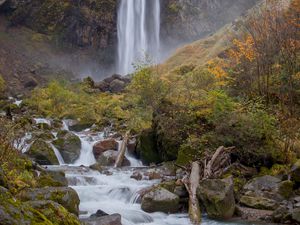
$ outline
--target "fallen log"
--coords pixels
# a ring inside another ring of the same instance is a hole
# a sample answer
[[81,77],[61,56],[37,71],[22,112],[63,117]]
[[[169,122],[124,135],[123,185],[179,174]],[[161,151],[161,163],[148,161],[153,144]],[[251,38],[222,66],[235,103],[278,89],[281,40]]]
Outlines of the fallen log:
[[199,201],[196,194],[200,179],[200,166],[198,162],[193,162],[192,165],[192,169],[189,178],[187,176],[184,180],[183,178],[183,182],[189,194],[189,214],[191,222],[195,225],[199,225],[201,222],[201,212],[200,208]]
[[115,163],[115,167],[121,167],[123,163],[125,156],[127,145],[129,137],[130,131],[127,131],[125,135],[121,144],[120,150]]

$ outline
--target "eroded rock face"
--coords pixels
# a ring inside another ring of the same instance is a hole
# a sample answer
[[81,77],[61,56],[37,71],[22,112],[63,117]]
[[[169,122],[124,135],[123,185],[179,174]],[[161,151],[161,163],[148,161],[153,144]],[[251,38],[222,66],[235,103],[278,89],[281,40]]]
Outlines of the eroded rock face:
[[57,158],[53,150],[50,145],[46,142],[39,139],[37,140],[35,140],[31,146],[26,154],[30,157],[36,162],[41,165],[58,165],[59,163]]
[[96,159],[98,159],[99,156],[106,151],[110,150],[114,150],[117,151],[118,149],[118,142],[114,139],[105,139],[107,140],[100,141],[96,143],[93,147],[93,153]]
[[157,187],[149,192],[143,196],[141,206],[144,211],[150,213],[155,212],[174,213],[178,212],[179,208],[179,200],[180,200],[178,196],[165,189],[166,188]]
[[60,131],[57,136],[57,139],[53,141],[54,146],[59,150],[66,164],[67,163],[73,163],[79,158],[81,149],[81,141],[79,137],[72,133],[67,131]]
[[210,179],[202,181],[197,191],[198,198],[200,198],[204,205],[207,213],[210,218],[219,219],[228,219],[232,217],[234,213],[235,207],[235,200],[234,195],[233,182],[232,178],[222,179]]
[[18,198],[23,201],[44,201],[48,200],[56,202],[60,204],[68,210],[68,211],[77,215],[79,214],[79,205],[80,201],[78,195],[74,189],[67,187],[46,187],[44,188],[33,188],[24,190],[18,194]]

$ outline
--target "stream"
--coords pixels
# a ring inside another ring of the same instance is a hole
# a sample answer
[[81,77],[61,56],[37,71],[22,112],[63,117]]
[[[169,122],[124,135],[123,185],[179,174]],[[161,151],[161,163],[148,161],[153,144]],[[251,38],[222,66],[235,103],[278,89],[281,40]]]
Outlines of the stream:
[[[163,213],[147,213],[142,210],[139,201],[139,196],[138,192],[143,189],[159,183],[161,180],[149,180],[143,179],[139,181],[134,179],[130,178],[134,171],[146,169],[139,160],[126,153],[126,156],[131,163],[131,167],[116,168],[112,167],[107,169],[105,173],[92,170],[88,167],[96,162],[92,150],[95,143],[105,138],[105,132],[93,133],[89,129],[82,132],[72,132],[80,138],[82,145],[81,150],[81,154],[78,160],[73,164],[68,165],[64,163],[63,159],[58,150],[52,145],[60,164],[59,166],[46,166],[50,170],[60,170],[65,172],[69,185],[78,193],[80,200],[80,218],[84,219],[95,213],[99,209],[109,214],[119,213],[122,217],[122,225],[191,225],[187,214],[172,214],[168,215]],[[246,224],[242,222],[223,222],[210,220],[204,217],[202,224],[207,225]],[[64,130],[69,128],[64,122]],[[43,120],[38,120],[38,122],[46,122]]]

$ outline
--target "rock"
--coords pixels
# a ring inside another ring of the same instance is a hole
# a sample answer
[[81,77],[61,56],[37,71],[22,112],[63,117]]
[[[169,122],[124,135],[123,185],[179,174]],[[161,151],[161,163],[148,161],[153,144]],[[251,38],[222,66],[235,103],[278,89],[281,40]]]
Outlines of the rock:
[[78,132],[85,130],[89,128],[94,124],[91,122],[80,121],[72,120],[72,122],[70,122],[69,126],[69,130],[73,131]]
[[143,177],[141,173],[137,171],[136,171],[129,177],[136,180],[142,180]]
[[7,0],[0,0],[0,6],[4,4]]
[[136,138],[133,138],[129,140],[127,144],[127,151],[132,155],[134,155],[136,150],[137,141]]
[[146,172],[144,175],[148,177],[149,180],[154,180],[163,178],[162,177],[162,176],[159,172],[153,171],[149,171],[151,172]]
[[122,225],[121,220],[121,215],[119,214],[113,214],[111,215],[99,217],[91,217],[87,219],[83,219],[84,224],[89,225]]
[[33,139],[40,139],[44,141],[50,141],[54,139],[55,138],[53,134],[49,131],[36,131],[32,133]]
[[211,179],[205,180],[201,182],[197,191],[197,196],[202,202],[204,206],[209,217],[215,219],[228,219],[232,217],[234,213],[235,209],[235,202],[232,177],[224,179]]
[[141,206],[144,211],[149,213],[156,212],[173,213],[177,213],[179,209],[179,200],[180,200],[178,196],[163,188],[159,187],[158,187],[153,190],[152,190],[143,196]]
[[53,201],[29,201],[25,203],[27,204],[41,213],[47,218],[54,224],[63,225],[79,225],[81,224],[78,218],[73,214],[69,212],[61,205]]
[[161,161],[158,151],[156,147],[155,134],[151,129],[147,129],[149,130],[144,130],[138,138],[138,141],[136,151],[138,156],[142,161],[143,163],[148,165],[152,163],[160,163]]
[[58,165],[59,163],[57,158],[51,146],[46,142],[42,140],[38,139],[39,140],[35,140],[26,153],[26,154],[36,162],[41,165]]
[[100,218],[98,217],[108,216],[108,214],[101,210],[97,210],[97,212],[96,213],[91,215],[90,218]]
[[[98,157],[97,162],[102,166],[114,166],[116,160],[118,155],[118,152],[113,150],[108,150],[103,153]],[[122,166],[130,166],[130,162],[125,156]]]
[[51,126],[47,123],[38,123],[37,122],[36,127],[42,130],[50,130],[51,128]]
[[269,210],[262,210],[250,208],[240,206],[236,206],[236,211],[235,211],[237,216],[241,217],[242,220],[253,221],[259,221],[257,220],[264,221],[270,221],[272,217],[273,211]]
[[295,221],[300,223],[300,208],[296,208],[298,209],[294,209],[292,212],[292,219]]
[[79,205],[80,201],[78,195],[75,190],[69,187],[46,187],[44,188],[32,188],[21,191],[17,196],[20,200],[25,201],[41,201],[50,200],[56,202],[60,204],[68,210],[68,211],[77,215],[79,214]]
[[288,199],[293,195],[293,191],[294,183],[288,180],[281,182],[278,187],[278,193],[286,199]]
[[64,187],[68,186],[68,182],[65,176],[65,173],[61,171],[49,171],[45,172],[41,172],[37,179],[37,187]]
[[292,214],[293,208],[285,205],[281,205],[283,206],[279,206],[272,214],[272,218],[273,222],[280,223],[290,223],[290,222],[292,219]]
[[104,152],[109,150],[113,150],[117,151],[118,149],[118,142],[114,139],[107,139],[97,142],[93,147],[93,153],[96,159]]
[[275,210],[279,205],[277,202],[271,199],[262,197],[253,197],[244,195],[244,196],[241,197],[240,202],[241,204],[251,208],[258,209],[271,210]]
[[104,81],[101,81],[95,84],[95,88],[99,89],[101,92],[108,92],[109,90],[109,85],[110,87],[109,83],[108,83]]
[[300,183],[300,159],[292,166],[291,173],[291,179],[296,182],[299,183]]
[[126,86],[125,82],[117,79],[113,80],[110,84],[110,85],[109,89],[111,93],[119,93],[123,91],[124,91],[124,90]]
[[89,167],[90,169],[95,170],[101,172],[103,171],[103,169],[101,165],[97,162],[97,163],[94,164]]
[[81,149],[81,141],[79,137],[72,133],[68,131],[60,131],[59,133],[58,131],[57,139],[53,141],[54,146],[59,150],[65,162],[66,163],[70,164],[73,163],[79,158]]

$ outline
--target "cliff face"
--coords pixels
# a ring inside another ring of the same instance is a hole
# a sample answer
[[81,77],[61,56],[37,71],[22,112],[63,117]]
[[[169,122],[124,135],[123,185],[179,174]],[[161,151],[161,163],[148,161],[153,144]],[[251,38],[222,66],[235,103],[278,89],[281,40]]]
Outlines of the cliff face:
[[166,43],[172,43],[188,42],[196,40],[205,35],[213,33],[227,23],[231,22],[241,15],[247,10],[254,6],[258,0],[166,0],[162,2],[163,6],[162,9],[162,36]]

